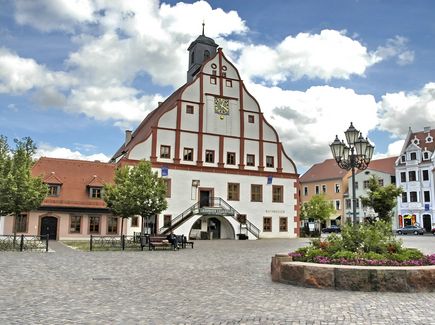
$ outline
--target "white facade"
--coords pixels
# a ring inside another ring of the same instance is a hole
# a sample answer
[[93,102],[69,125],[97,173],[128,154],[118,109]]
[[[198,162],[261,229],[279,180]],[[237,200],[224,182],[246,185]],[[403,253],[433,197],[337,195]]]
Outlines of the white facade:
[[410,130],[400,155],[396,163],[396,175],[397,185],[403,188],[404,192],[401,199],[398,200],[398,221],[399,225],[417,223],[428,231],[435,226],[435,184],[434,180],[435,162],[435,146],[434,142],[435,130],[427,128],[423,131],[414,133]]
[[[239,233],[244,233],[250,238],[285,238],[296,237],[298,229],[297,200],[297,173],[295,163],[285,154],[276,132],[264,118],[257,101],[246,89],[236,69],[219,49],[216,54],[206,59],[190,82],[179,89],[146,118],[134,133],[132,139],[115,154],[113,160],[125,165],[141,159],[150,160],[153,167],[169,183],[168,209],[157,217],[155,230],[159,233],[171,230],[175,233],[197,237],[199,231],[212,237],[237,239]],[[165,222],[170,218],[176,223],[176,217],[189,209],[190,216],[183,217],[184,222],[170,227]],[[248,225],[238,222],[244,217]],[[129,227],[128,232],[141,230]],[[199,50],[191,46],[189,51]]]
[[[355,175],[356,193],[356,208],[357,213],[356,220],[361,223],[364,222],[364,218],[371,218],[376,217],[376,214],[372,208],[363,206],[361,200],[361,196],[367,196],[368,186],[369,179],[374,176],[379,180],[381,186],[387,186],[392,184],[392,175],[388,173],[370,169],[370,165],[368,169],[360,172]],[[347,197],[345,199],[345,215],[348,217],[352,217],[352,194],[353,188],[352,183],[352,179],[353,178],[349,177],[348,182],[348,187],[349,189]],[[395,230],[398,226],[396,218],[393,218],[392,222],[392,226]],[[394,209],[393,213],[392,211],[393,216],[397,216],[397,209]]]

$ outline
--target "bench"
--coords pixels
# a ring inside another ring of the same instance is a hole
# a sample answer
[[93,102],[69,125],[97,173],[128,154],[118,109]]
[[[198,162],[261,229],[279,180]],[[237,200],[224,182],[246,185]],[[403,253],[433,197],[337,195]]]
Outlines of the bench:
[[149,236],[148,240],[148,244],[149,250],[155,250],[156,248],[160,248],[164,249],[168,248],[171,249],[175,249],[171,243],[169,242],[165,236]]

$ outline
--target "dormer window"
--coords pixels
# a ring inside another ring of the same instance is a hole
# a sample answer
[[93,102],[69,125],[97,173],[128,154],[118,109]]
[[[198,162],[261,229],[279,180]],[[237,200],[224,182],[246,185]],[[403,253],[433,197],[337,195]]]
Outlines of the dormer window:
[[424,151],[426,152],[423,152],[423,160],[429,160],[430,155],[428,151]]
[[428,135],[425,140],[426,143],[432,143],[433,141],[433,137],[429,135]]
[[405,161],[405,155],[402,155],[401,158],[401,162],[404,163]]
[[419,140],[416,136],[412,141],[413,144],[418,145],[419,145],[420,141]]
[[100,187],[91,187],[90,186],[89,191],[90,198],[94,198],[98,199],[102,198],[102,188]]
[[417,158],[417,156],[415,152],[411,152],[413,153],[410,153],[410,160],[416,160]]
[[54,184],[48,184],[48,196],[52,197],[56,197],[59,196],[60,192],[60,185]]

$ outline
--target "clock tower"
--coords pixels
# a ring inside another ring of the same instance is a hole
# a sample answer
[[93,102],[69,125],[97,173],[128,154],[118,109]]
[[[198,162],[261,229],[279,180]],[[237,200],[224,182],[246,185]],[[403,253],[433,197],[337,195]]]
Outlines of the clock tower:
[[191,43],[188,49],[189,53],[189,59],[187,75],[187,82],[192,81],[196,75],[200,70],[202,63],[211,57],[215,56],[216,52],[218,46],[213,39],[208,37],[204,35],[204,22],[203,24],[202,35],[198,36],[196,40]]

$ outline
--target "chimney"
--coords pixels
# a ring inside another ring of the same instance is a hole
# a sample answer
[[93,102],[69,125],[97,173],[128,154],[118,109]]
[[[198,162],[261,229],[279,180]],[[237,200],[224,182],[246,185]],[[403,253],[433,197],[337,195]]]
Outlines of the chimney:
[[164,102],[159,101],[158,104],[158,106],[162,106],[160,105]]
[[132,137],[132,131],[130,130],[126,130],[125,133],[125,144],[124,144],[125,146],[131,141]]
[[431,129],[430,126],[426,126],[425,128],[424,126],[424,131],[425,133],[429,133]]

